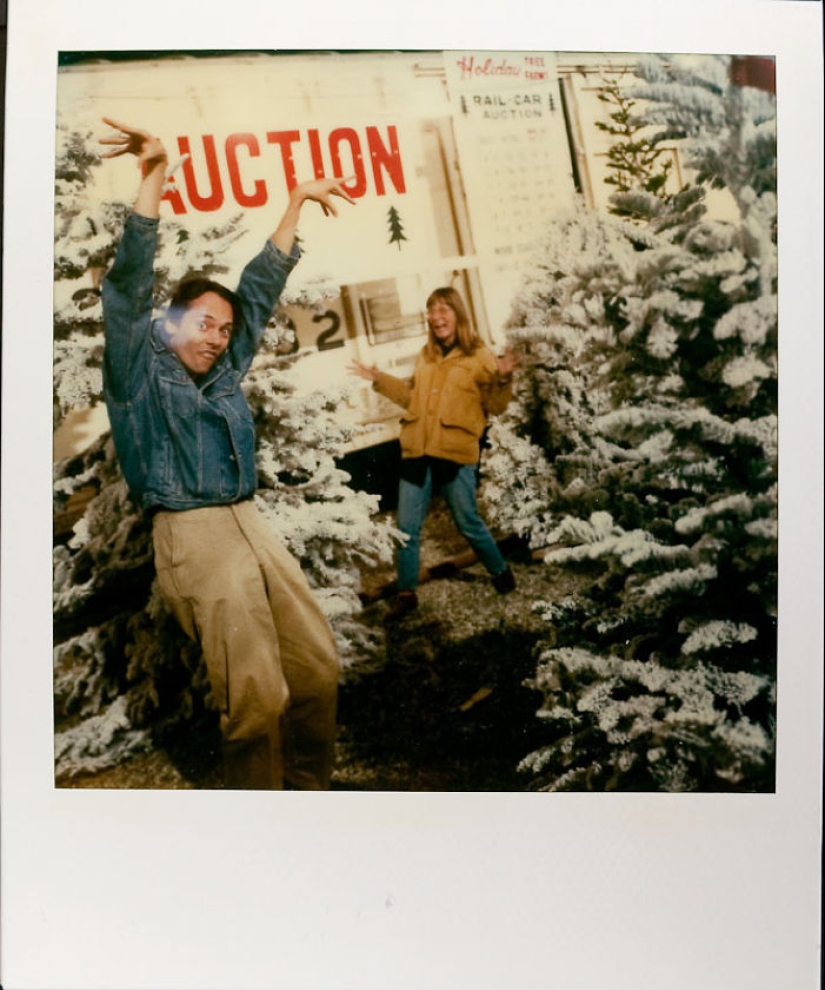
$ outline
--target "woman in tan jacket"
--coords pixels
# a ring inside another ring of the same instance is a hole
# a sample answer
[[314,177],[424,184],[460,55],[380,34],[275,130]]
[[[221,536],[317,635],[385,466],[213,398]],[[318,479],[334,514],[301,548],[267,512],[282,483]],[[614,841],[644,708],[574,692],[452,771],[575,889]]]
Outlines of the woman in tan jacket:
[[408,538],[397,554],[399,594],[387,617],[397,618],[418,607],[416,591],[419,573],[420,533],[434,489],[440,489],[457,526],[493,578],[494,588],[503,594],[515,589],[515,579],[478,511],[476,492],[479,443],[489,416],[502,412],[512,396],[512,374],[516,364],[511,352],[497,358],[475,333],[460,294],[450,286],[433,290],[427,301],[428,340],[417,357],[411,379],[401,379],[354,360],[350,371],[373,383],[374,389],[403,408],[400,437],[402,460],[398,505],[398,527]]

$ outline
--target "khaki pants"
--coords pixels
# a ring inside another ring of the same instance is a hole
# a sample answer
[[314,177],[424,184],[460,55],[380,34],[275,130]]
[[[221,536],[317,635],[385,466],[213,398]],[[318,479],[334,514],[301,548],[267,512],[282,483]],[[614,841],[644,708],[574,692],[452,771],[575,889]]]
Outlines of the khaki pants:
[[156,567],[161,591],[187,634],[201,644],[213,698],[220,711],[227,788],[281,789],[285,782],[299,789],[323,789],[329,786],[335,730],[339,664],[333,636],[300,567],[276,537],[251,501],[229,506],[216,506],[178,512],[160,511],[153,518],[153,534]]

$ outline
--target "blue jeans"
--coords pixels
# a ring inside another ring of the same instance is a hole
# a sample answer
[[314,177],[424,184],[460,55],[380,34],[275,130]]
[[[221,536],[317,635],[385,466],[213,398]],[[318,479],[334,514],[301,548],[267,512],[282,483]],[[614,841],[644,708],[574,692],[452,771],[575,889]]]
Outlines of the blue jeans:
[[[490,532],[480,517],[476,499],[476,465],[460,465],[453,477],[443,482],[440,489],[458,529],[469,543],[488,572],[495,576],[506,570],[506,562]],[[402,478],[400,482],[397,521],[398,527],[408,538],[406,544],[397,551],[398,586],[400,591],[413,590],[418,586],[420,563],[420,535],[433,493],[433,468],[428,464],[419,485]]]

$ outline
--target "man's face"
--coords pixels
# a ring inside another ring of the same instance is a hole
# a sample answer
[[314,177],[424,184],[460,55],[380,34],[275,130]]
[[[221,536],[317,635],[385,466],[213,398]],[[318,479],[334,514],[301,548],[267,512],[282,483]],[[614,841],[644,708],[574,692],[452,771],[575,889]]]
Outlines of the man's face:
[[206,292],[192,301],[177,324],[167,318],[166,325],[170,346],[191,375],[200,376],[209,371],[228,346],[233,328],[233,310],[229,302],[215,292]]
[[455,340],[457,329],[457,321],[455,312],[447,303],[441,300],[435,300],[427,310],[427,321],[433,333],[439,342],[446,346],[451,346]]

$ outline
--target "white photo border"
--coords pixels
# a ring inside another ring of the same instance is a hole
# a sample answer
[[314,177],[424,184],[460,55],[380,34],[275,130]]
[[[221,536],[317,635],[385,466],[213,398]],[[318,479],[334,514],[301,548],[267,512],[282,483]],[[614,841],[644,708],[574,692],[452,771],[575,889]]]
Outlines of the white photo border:
[[[125,6],[99,0],[10,0],[7,80],[3,315],[2,578],[0,645],[1,982],[10,989],[277,988],[530,988],[725,988],[812,990],[819,985],[822,699],[822,527],[823,173],[821,5],[800,0],[698,0],[673,10],[651,2],[512,0],[500,5],[420,3],[390,10],[368,1],[287,9],[257,0],[235,0],[225,8],[147,0]],[[58,790],[53,783],[51,646],[51,359],[54,129],[57,52],[87,50],[254,49],[262,43],[283,50],[487,49],[491,50],[719,52],[777,55],[780,240],[780,651],[778,784],[771,795],[291,794]]]

